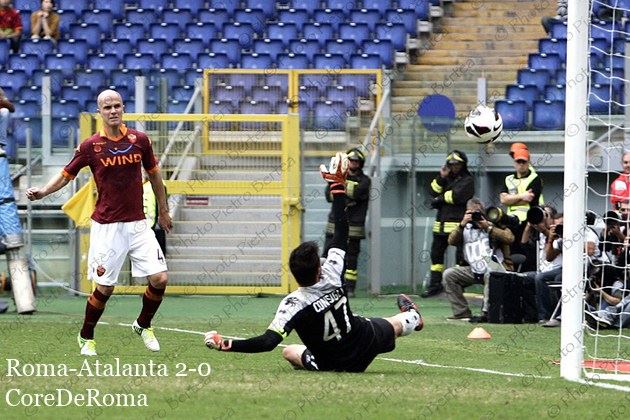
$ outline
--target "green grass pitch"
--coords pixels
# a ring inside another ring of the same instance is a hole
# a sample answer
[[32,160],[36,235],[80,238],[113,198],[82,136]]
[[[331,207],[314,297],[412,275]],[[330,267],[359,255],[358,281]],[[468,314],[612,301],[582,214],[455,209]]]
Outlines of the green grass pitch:
[[[32,316],[0,315],[0,419],[115,419],[181,419],[186,418],[233,419],[319,419],[459,418],[465,419],[598,418],[623,418],[622,412],[630,412],[630,395],[585,384],[570,383],[559,378],[559,367],[551,363],[559,358],[559,329],[547,329],[534,325],[483,325],[492,335],[492,340],[474,341],[465,338],[474,326],[465,322],[444,320],[451,310],[445,300],[419,300],[426,322],[424,331],[398,339],[396,349],[378,359],[363,374],[317,373],[293,370],[282,358],[280,348],[268,353],[250,355],[222,353],[206,349],[199,332],[215,329],[227,336],[249,337],[263,332],[274,315],[280,297],[166,297],[154,323],[163,350],[151,354],[128,326],[138,314],[141,302],[140,297],[118,296],[111,299],[96,333],[98,360],[103,369],[98,377],[92,358],[89,369],[83,369],[84,358],[78,354],[76,335],[82,321],[85,299],[56,295],[38,296],[39,312]],[[134,397],[137,405],[144,402],[147,406],[47,406],[42,398],[39,406],[24,406],[35,400],[34,394],[53,394],[63,388],[62,402],[69,395],[85,394],[87,389],[98,390],[101,404],[117,403],[105,394],[126,396],[128,405]],[[387,316],[396,313],[395,297],[353,299],[350,304],[355,313],[368,316]],[[123,366],[143,366],[148,371],[150,362],[162,376],[113,376],[116,359]],[[76,369],[77,373],[50,375],[60,366]],[[293,333],[283,344],[300,342]],[[44,375],[36,376],[36,366],[42,366]]]

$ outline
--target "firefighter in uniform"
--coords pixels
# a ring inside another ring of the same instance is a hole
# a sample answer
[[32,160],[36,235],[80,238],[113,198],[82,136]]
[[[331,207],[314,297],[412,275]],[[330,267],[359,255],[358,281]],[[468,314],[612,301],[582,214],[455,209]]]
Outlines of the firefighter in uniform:
[[[368,208],[371,179],[362,171],[365,161],[365,154],[358,148],[353,148],[348,151],[349,170],[346,183],[346,213],[348,218],[349,230],[348,246],[345,258],[345,275],[344,288],[348,297],[353,297],[358,277],[357,267],[360,250],[360,241],[366,237],[365,230],[365,222]],[[334,231],[334,218],[331,210],[328,217],[323,256],[327,255],[332,239]],[[332,203],[332,196],[327,185],[326,190],[326,200]]]
[[[467,167],[468,159],[464,152],[454,150],[447,156],[445,165],[441,167],[440,171],[430,185],[432,199],[431,207],[438,210],[433,227],[433,238],[431,250],[431,274],[429,287],[420,295],[425,298],[431,297],[439,294],[443,291],[442,276],[444,269],[444,255],[448,245],[448,235],[457,228],[465,213],[467,201],[474,196],[474,180]],[[458,249],[458,261],[461,260],[461,249]]]

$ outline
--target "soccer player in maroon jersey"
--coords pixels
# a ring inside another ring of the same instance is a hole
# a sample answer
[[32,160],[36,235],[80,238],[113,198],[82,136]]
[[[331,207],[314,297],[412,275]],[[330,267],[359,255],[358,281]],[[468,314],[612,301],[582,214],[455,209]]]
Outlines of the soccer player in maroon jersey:
[[77,338],[82,355],[96,356],[94,329],[115,286],[126,255],[130,256],[133,277],[146,276],[149,283],[143,297],[142,311],[131,327],[142,338],[145,345],[150,351],[159,351],[160,347],[151,327],[151,321],[161,302],[167,283],[167,268],[164,256],[143,211],[142,167],[146,170],[158,203],[158,224],[169,233],[172,226],[160,171],[154,156],[150,140],[145,133],[126,127],[121,120],[125,109],[119,92],[105,89],[97,98],[98,110],[103,121],[103,130],[79,144],[71,161],[42,188],[29,188],[26,192],[28,200],[38,200],[62,188],[75,178],[83,167],[89,166],[96,182],[98,197],[95,210],[92,215],[88,264],[88,277],[97,283],[97,287],[88,299],[83,326]]

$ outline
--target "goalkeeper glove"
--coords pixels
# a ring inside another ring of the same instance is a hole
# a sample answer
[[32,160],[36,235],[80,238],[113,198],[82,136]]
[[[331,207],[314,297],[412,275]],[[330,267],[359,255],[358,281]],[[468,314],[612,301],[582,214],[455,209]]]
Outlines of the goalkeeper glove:
[[221,351],[229,351],[231,348],[232,340],[223,340],[221,335],[216,331],[208,331],[204,336],[204,341],[207,347]]
[[329,169],[324,164],[320,165],[320,172],[322,176],[330,185],[330,190],[331,194],[345,194],[345,183],[348,171],[348,161],[347,154],[339,152],[337,152],[335,156],[331,158]]

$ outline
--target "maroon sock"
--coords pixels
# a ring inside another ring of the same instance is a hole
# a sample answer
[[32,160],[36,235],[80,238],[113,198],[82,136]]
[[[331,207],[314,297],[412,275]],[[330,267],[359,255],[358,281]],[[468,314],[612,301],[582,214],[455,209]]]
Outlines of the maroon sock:
[[162,301],[165,289],[160,289],[156,288],[149,284],[143,296],[143,304],[141,312],[137,320],[139,326],[143,328],[149,328],[151,325],[151,321],[158,309]]
[[94,339],[94,329],[103,312],[104,312],[105,306],[110,296],[106,296],[97,289],[89,296],[86,305],[84,323],[80,333],[80,336],[85,339]]

